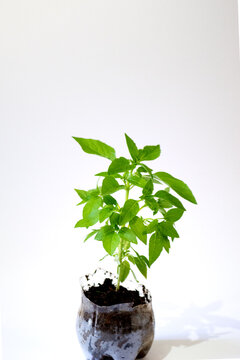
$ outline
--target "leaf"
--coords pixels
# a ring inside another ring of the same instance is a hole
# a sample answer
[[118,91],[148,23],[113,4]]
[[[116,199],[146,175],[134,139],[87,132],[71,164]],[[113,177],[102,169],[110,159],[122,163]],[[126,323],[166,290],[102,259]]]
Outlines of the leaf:
[[94,230],[86,236],[84,240],[85,243],[87,240],[98,232],[98,230]]
[[150,268],[149,261],[144,255],[142,255],[140,256],[145,263],[146,263],[149,268]]
[[134,185],[139,187],[144,188],[145,184],[146,186],[147,180],[142,177],[141,177],[134,175],[135,176],[130,176],[127,178],[128,182],[129,182]]
[[137,267],[144,277],[147,278],[147,267],[145,261],[139,256],[135,257],[134,256],[135,263]]
[[83,151],[89,154],[93,154],[97,155],[113,160],[116,158],[115,151],[112,147],[98,140],[73,137],[79,144],[82,148]]
[[140,151],[140,160],[142,161],[153,160],[159,157],[160,155],[160,145],[155,145],[157,146],[146,146],[141,150]]
[[102,208],[99,212],[99,222],[102,223],[105,219],[109,218],[112,213],[114,210],[115,209],[111,206],[106,206]]
[[[104,177],[108,176],[108,172],[101,172],[96,174],[95,175],[95,176],[99,176]],[[111,176],[115,177],[113,178],[118,178],[122,179],[124,177],[119,174],[115,174]]]
[[157,236],[156,231],[151,237],[149,241],[149,265],[151,266],[157,259],[160,255],[162,251],[163,247],[163,243],[161,237],[159,236]]
[[179,238],[179,235],[171,222],[167,221],[164,221],[158,224],[158,230],[164,235],[173,238]]
[[131,156],[134,161],[137,161],[138,159],[139,152],[137,147],[134,141],[126,134],[125,135],[126,141],[128,148],[129,152]]
[[85,201],[89,200],[88,199],[88,196],[87,191],[84,190],[74,189],[82,200]]
[[119,213],[113,212],[111,216],[110,217],[110,221],[111,225],[117,227],[115,226],[119,225],[119,221],[120,215]]
[[79,196],[83,201],[82,203],[86,202],[92,198],[97,197],[100,193],[99,189],[97,187],[96,189],[92,189],[87,191],[84,190],[74,189],[77,193]]
[[145,186],[144,187],[142,192],[144,196],[151,195],[153,191],[153,183],[152,179],[149,179]]
[[85,227],[88,228],[90,226],[88,221],[84,219],[79,220],[75,225],[75,228],[81,227]]
[[128,223],[133,231],[140,240],[145,244],[147,244],[147,235],[143,232],[146,230],[146,226],[144,224],[142,219],[136,216]]
[[122,209],[121,210],[119,222],[120,225],[123,225],[128,222],[137,214],[139,210],[139,206],[137,201],[132,199],[130,199],[126,201]]
[[130,269],[130,265],[128,261],[126,260],[125,260],[119,265],[118,270],[120,281],[120,282],[124,282],[128,275],[129,275]]
[[83,209],[83,218],[88,224],[88,226],[91,226],[97,223],[99,218],[99,210],[98,210],[102,203],[102,199],[98,197],[99,198],[94,198],[89,200],[86,204]]
[[129,261],[133,263],[134,264],[135,264],[135,260],[134,256],[133,256],[129,254],[128,257]]
[[165,172],[158,172],[154,174],[156,176],[166,184],[172,188],[175,192],[185,199],[195,204],[197,204],[197,202],[192,192],[187,185],[182,181]]
[[171,221],[169,222],[174,222],[180,219],[182,216],[184,212],[184,210],[175,208],[170,210],[164,215],[164,216],[166,220]]
[[158,221],[159,220],[155,219],[154,220],[150,222],[150,223],[145,229],[145,233],[148,234],[153,232],[156,231],[158,223]]
[[95,237],[96,240],[102,241],[104,238],[105,237],[110,236],[108,235],[113,235],[114,232],[114,228],[112,226],[106,225],[102,227],[98,230],[98,231]]
[[156,214],[158,212],[159,208],[157,201],[151,196],[147,196],[145,199],[145,203],[153,212],[153,214]]
[[114,233],[104,237],[103,240],[103,246],[105,250],[106,250],[109,255],[113,255],[120,242],[120,238],[118,234],[114,232]]
[[110,195],[104,195],[103,198],[104,203],[106,203],[108,205],[117,205],[117,202],[115,198]]
[[168,192],[164,190],[159,190],[154,196],[167,201],[176,207],[181,209],[184,210],[185,210],[184,206],[182,204],[179,199],[178,199],[174,196]]
[[108,176],[104,178],[102,184],[102,193],[103,195],[110,194],[115,192],[120,189],[118,188],[120,187],[118,183],[114,177],[112,176]]
[[124,172],[130,169],[131,169],[130,162],[129,160],[123,157],[121,157],[113,160],[108,169],[108,174],[110,175],[115,174],[120,172]]
[[119,232],[119,236],[123,239],[133,243],[137,244],[137,241],[136,236],[132,230],[125,227],[122,227]]

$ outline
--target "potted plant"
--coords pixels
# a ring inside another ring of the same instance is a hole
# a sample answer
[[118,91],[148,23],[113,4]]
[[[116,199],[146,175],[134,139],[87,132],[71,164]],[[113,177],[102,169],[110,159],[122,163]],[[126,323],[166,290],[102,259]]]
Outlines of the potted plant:
[[[85,284],[82,283],[82,302],[77,321],[77,330],[80,343],[88,360],[133,360],[144,357],[150,349],[154,334],[154,319],[150,292],[143,286],[139,286],[135,273],[135,269],[139,270],[142,275],[147,279],[147,271],[158,258],[163,251],[169,252],[173,239],[180,237],[174,225],[185,213],[185,208],[179,198],[172,194],[172,190],[184,199],[196,204],[196,199],[187,185],[182,181],[165,172],[154,172],[145,162],[157,159],[160,155],[160,146],[146,146],[139,150],[131,138],[125,134],[126,142],[131,158],[116,157],[115,150],[110,146],[98,140],[73,137],[81,147],[84,152],[104,157],[111,161],[106,171],[96,174],[100,179],[95,189],[85,190],[75,189],[82,201],[77,205],[83,205],[82,218],[74,226],[91,229],[84,242],[91,238],[102,244],[107,256],[111,256],[117,263],[117,277],[106,271],[102,273],[103,277],[102,281],[94,280],[95,274],[85,276]],[[127,278],[130,272],[136,281],[136,289],[127,288],[121,285]],[[148,254],[142,254],[144,244],[148,249]],[[124,191],[126,200],[121,199],[121,195]]]

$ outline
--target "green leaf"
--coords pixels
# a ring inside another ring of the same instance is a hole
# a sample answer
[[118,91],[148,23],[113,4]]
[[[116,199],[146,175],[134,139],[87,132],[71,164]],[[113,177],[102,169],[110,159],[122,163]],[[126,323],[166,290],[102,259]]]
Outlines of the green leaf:
[[[96,174],[95,175],[95,176],[99,176],[104,177],[108,176],[108,172],[101,172]],[[122,179],[123,177],[123,176],[119,174],[118,174],[111,175],[115,178],[119,178]]]
[[103,198],[104,203],[108,205],[117,205],[117,202],[115,198],[110,195],[104,195]]
[[89,227],[97,223],[99,218],[99,208],[102,204],[102,199],[98,197],[99,198],[94,198],[89,200],[86,204],[83,209],[83,219],[87,221]]
[[84,190],[74,189],[82,200],[85,202],[88,201],[88,196],[87,191]]
[[153,190],[153,183],[152,179],[149,179],[145,186],[144,187],[142,192],[144,196],[147,196],[152,194]]
[[103,246],[105,250],[106,250],[109,255],[113,255],[120,242],[120,238],[118,234],[114,232],[114,233],[104,237],[103,240]]
[[150,223],[145,229],[145,233],[148,234],[152,233],[152,232],[156,231],[158,223],[158,221],[159,220],[155,219],[154,220],[150,222]]
[[124,227],[122,227],[119,232],[119,236],[123,239],[133,243],[137,244],[137,241],[136,236],[132,230],[128,228]]
[[135,260],[134,256],[133,256],[129,254],[128,257],[129,261],[133,263],[134,264],[135,264]]
[[117,225],[118,227],[119,223],[120,214],[115,212],[110,216],[110,221],[111,225],[116,227]]
[[75,228],[81,227],[85,227],[88,228],[90,226],[88,221],[84,219],[79,220],[75,225]]
[[134,161],[137,161],[139,153],[138,149],[134,141],[126,134],[125,135],[126,141],[128,148],[129,152],[131,156]]
[[135,263],[137,267],[144,277],[147,278],[147,266],[144,260],[139,256],[135,257],[134,256]]
[[128,277],[130,270],[130,265],[128,261],[126,260],[125,260],[119,265],[118,270],[118,272],[120,280],[120,282],[124,282],[127,277]]
[[126,201],[122,209],[121,210],[119,222],[120,225],[123,225],[128,222],[137,214],[139,210],[139,206],[137,201],[132,199],[130,199]]
[[159,157],[160,155],[160,145],[155,145],[157,146],[146,146],[141,150],[139,151],[140,155],[140,160],[142,161],[153,160]]
[[144,224],[142,219],[136,216],[128,223],[133,231],[140,240],[145,244],[147,244],[147,235],[143,232],[146,230],[146,226]]
[[98,231],[95,237],[96,240],[102,241],[104,238],[105,237],[110,236],[108,235],[113,235],[114,231],[114,228],[113,227],[109,225],[104,225],[106,226],[101,227]]
[[102,223],[105,219],[109,218],[112,213],[114,210],[115,209],[111,206],[106,206],[102,208],[99,212],[99,222]]
[[84,190],[74,189],[77,193],[79,196],[83,201],[82,203],[86,202],[92,198],[97,197],[100,193],[100,191],[97,187],[96,189],[92,189],[87,191]]
[[157,192],[156,193],[154,196],[167,201],[176,207],[181,209],[184,210],[185,210],[184,206],[182,204],[179,199],[178,199],[174,196],[168,192],[164,190],[161,190]]
[[73,137],[79,144],[82,148],[83,151],[89,154],[93,154],[97,155],[113,160],[116,158],[115,151],[112,147],[98,140]]
[[99,231],[97,230],[95,230],[93,231],[86,236],[84,240],[84,242],[85,242]]
[[183,198],[195,204],[197,204],[197,202],[192,192],[187,185],[182,181],[165,172],[158,172],[154,174],[162,181],[169,186],[178,194]]
[[146,263],[149,268],[150,268],[149,261],[144,255],[142,255],[140,256],[145,263]]
[[145,203],[153,212],[153,214],[156,214],[158,212],[159,208],[157,201],[151,196],[147,196],[146,198],[145,196]]
[[157,236],[156,231],[151,237],[149,241],[149,265],[151,266],[157,259],[160,255],[162,251],[163,247],[163,243],[162,238],[161,236]]
[[174,222],[180,219],[182,216],[184,212],[184,210],[175,208],[170,210],[164,215],[164,216],[166,220],[171,221],[169,222]]
[[121,157],[113,160],[108,169],[108,174],[110,175],[115,174],[120,172],[124,172],[130,169],[131,169],[130,162],[129,160],[123,157]]
[[139,187],[144,188],[147,182],[147,180],[142,177],[141,177],[134,175],[135,176],[130,176],[127,178],[128,182],[129,182],[134,185]]
[[166,221],[166,222],[164,221],[158,224],[158,230],[164,235],[173,238],[179,238],[179,235],[173,225],[172,222]]
[[108,176],[104,178],[102,184],[102,194],[105,195],[110,194],[115,192],[120,189],[118,188],[120,187],[118,183],[114,177],[112,176]]

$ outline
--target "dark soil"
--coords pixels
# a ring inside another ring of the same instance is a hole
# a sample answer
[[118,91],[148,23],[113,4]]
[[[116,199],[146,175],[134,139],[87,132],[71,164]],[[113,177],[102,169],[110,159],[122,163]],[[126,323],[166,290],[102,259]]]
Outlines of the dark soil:
[[103,284],[99,284],[99,286],[93,286],[89,288],[90,289],[84,292],[88,299],[94,303],[100,306],[108,306],[123,303],[133,303],[133,306],[144,304],[148,303],[147,295],[141,297],[136,289],[135,291],[129,290],[122,286],[121,285],[117,292],[115,286],[110,278],[106,278]]

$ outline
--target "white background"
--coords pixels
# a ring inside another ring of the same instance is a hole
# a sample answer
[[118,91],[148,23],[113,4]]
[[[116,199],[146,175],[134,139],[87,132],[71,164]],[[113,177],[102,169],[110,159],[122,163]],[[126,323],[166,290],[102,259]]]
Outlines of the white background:
[[124,137],[125,131],[141,146],[160,143],[163,155],[151,165],[158,171],[167,171],[188,183],[198,201],[198,207],[186,202],[187,211],[177,228],[182,237],[174,242],[170,255],[164,254],[152,268],[148,284],[151,290],[156,318],[156,340],[147,360],[240,358],[239,217],[240,190],[239,131],[240,108],[239,93],[240,88],[237,7],[236,0],[167,0],[137,1],[27,0],[2,0],[0,4],[0,45],[1,65],[0,69],[1,223],[0,229],[2,340],[3,360],[83,359],[75,332],[75,320],[80,300],[79,276],[95,268],[98,259],[104,254],[99,243],[91,241],[82,247],[83,231],[72,228],[81,215],[74,187],[86,189],[96,186],[94,174],[107,168],[108,160],[85,154],[70,136],[75,136],[99,139],[115,147],[118,155],[127,155]]

